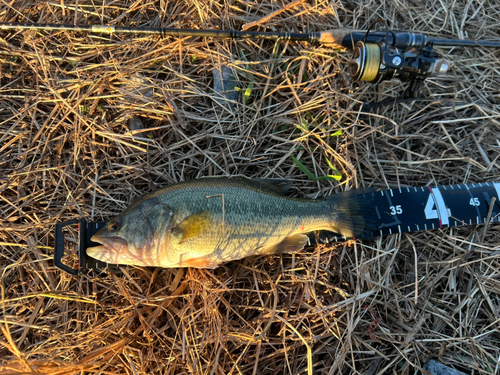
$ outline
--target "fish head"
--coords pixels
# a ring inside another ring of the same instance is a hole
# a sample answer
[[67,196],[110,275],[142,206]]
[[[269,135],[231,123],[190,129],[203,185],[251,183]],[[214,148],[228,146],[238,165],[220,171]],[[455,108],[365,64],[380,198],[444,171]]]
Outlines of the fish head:
[[135,203],[121,214],[109,221],[107,225],[92,236],[91,241],[103,244],[87,249],[87,255],[106,263],[143,266],[159,266],[166,250],[173,222],[174,212],[170,207],[160,202],[155,196]]

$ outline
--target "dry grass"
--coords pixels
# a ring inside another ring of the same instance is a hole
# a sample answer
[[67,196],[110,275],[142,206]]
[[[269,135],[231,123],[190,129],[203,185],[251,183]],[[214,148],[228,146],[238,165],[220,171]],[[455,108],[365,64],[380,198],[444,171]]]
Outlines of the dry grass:
[[[276,374],[319,373],[332,374],[415,374],[427,358],[433,357],[470,374],[498,374],[500,351],[500,226],[474,227],[388,237],[378,241],[313,247],[294,255],[266,256],[229,263],[215,270],[126,268],[123,276],[72,278],[52,266],[55,223],[83,216],[91,220],[106,220],[123,209],[140,195],[172,182],[212,175],[234,175],[292,179],[298,196],[315,197],[352,187],[373,186],[378,188],[480,182],[500,179],[500,51],[441,49],[454,65],[446,77],[428,80],[422,91],[428,100],[381,110],[363,120],[359,114],[360,102],[400,93],[402,86],[391,82],[376,87],[350,84],[346,63],[350,55],[303,43],[175,38],[85,35],[72,32],[0,32],[0,257],[2,292],[0,355],[3,374],[106,374],[119,373]],[[388,18],[394,28],[418,30],[434,36],[499,39],[500,9],[495,1],[443,0],[427,4],[406,0],[396,2],[306,1],[257,26],[262,30],[321,31],[336,27],[365,28],[378,17]],[[0,2],[1,21],[162,26],[193,28],[235,28],[256,21],[285,5],[277,1],[86,1],[66,0],[41,2],[14,0]],[[212,99],[212,69],[222,63],[233,67],[242,90],[254,85],[246,105],[241,95],[232,112],[221,108]],[[300,159],[317,177],[331,174],[327,159],[344,175],[342,181],[311,181],[297,168],[290,156]],[[141,117],[146,129],[133,135],[128,132],[125,119],[134,115]],[[135,73],[144,77],[144,86],[133,85]],[[308,132],[295,126],[307,122]],[[341,128],[342,136],[329,136]]]

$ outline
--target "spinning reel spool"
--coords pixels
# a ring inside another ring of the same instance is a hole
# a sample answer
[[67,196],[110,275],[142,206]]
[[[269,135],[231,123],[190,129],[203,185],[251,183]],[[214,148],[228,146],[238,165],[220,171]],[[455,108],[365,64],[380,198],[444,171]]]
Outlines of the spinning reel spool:
[[[419,89],[422,82],[427,78],[446,74],[450,66],[450,62],[440,56],[433,50],[433,46],[426,35],[419,33],[389,31],[386,20],[376,20],[368,29],[363,39],[355,44],[352,58],[348,61],[353,82],[363,81],[373,83],[378,83],[396,78],[403,82],[411,82],[402,96],[375,103],[365,103],[362,110],[367,110],[399,102],[419,99]],[[386,33],[385,38],[380,36],[380,33],[370,35],[370,30],[378,21],[386,24]]]

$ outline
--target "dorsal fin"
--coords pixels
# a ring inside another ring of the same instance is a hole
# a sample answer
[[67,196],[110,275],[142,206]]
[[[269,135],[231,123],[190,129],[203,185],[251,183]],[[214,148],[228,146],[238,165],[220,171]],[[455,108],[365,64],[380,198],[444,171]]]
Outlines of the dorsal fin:
[[293,186],[289,180],[279,179],[267,179],[263,178],[263,179],[258,178],[249,180],[247,181],[255,186],[255,187],[272,191],[277,194],[285,195],[291,191]]

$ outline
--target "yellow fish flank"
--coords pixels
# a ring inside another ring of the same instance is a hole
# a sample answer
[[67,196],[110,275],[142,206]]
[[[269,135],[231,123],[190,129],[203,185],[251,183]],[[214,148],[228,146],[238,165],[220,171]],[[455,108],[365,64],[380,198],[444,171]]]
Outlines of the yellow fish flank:
[[359,236],[366,232],[364,216],[370,211],[366,203],[358,204],[357,193],[349,192],[338,194],[322,200],[312,200],[286,197],[284,185],[278,181],[217,178],[205,178],[172,185],[145,196],[107,224],[90,239],[103,245],[87,249],[87,255],[109,263],[145,266],[214,268],[222,263],[254,255],[301,250],[305,245],[308,238],[305,233],[317,230],[329,230],[348,237]]

